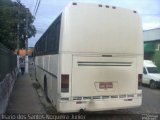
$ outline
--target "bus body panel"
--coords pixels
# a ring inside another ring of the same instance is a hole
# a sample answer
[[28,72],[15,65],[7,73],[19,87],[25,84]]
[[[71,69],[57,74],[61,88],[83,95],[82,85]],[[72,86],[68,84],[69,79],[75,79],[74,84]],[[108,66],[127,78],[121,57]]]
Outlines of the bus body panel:
[[[90,96],[109,95],[117,95],[129,93],[131,94],[136,92],[137,88],[138,74],[136,70],[137,64],[136,66],[137,61],[136,57],[127,57],[122,56],[108,57],[96,57],[90,56],[92,57],[82,56],[73,56],[72,78],[72,96]],[[100,84],[105,85],[105,83],[109,83],[112,85],[111,88],[104,88],[100,88]]]
[[[99,111],[106,110],[130,108],[140,106],[142,103],[142,91],[138,89],[138,72],[136,68],[141,67],[143,65],[137,66],[143,57],[139,56],[127,55],[119,55],[115,54],[111,57],[102,57],[103,54],[75,54],[77,53],[72,54],[68,54],[60,54],[61,61],[60,66],[61,64],[60,74],[69,74],[69,93],[61,93],[57,106],[57,110],[60,112],[77,112],[81,109],[84,109],[86,111]],[[99,89],[99,84],[95,84],[101,82],[113,82],[113,89]]]
[[[116,7],[116,9],[112,9],[112,7],[108,8],[104,6],[99,8],[98,4],[89,4],[91,5],[79,3],[76,6],[72,5],[72,4],[66,7],[62,15],[63,29],[62,34],[61,32],[60,46],[59,50],[63,52],[67,52],[90,53],[110,53],[114,54],[118,53],[137,54],[143,54],[143,36],[141,22],[138,14],[133,12],[133,11]],[[135,48],[136,45],[136,50]]]
[[36,56],[35,61],[36,73],[36,77],[38,80],[43,89],[44,89],[44,80],[46,76],[47,84],[47,88],[48,96],[55,106],[57,103],[58,95],[59,77],[58,72],[59,58],[58,56],[60,55],[56,54],[58,55],[52,55],[40,56]]
[[[58,111],[63,113],[72,112],[79,112],[80,109],[83,109],[85,111],[100,111],[111,110],[122,109],[133,108],[141,105],[142,104],[142,100],[140,96],[139,98],[135,98],[131,100],[125,99],[113,99],[101,100],[103,99],[99,100],[94,100],[86,101],[81,104],[77,104],[77,102],[75,101],[67,101],[69,102],[62,101],[60,102],[57,108]],[[140,94],[143,92],[139,90],[138,93]]]
[[70,75],[69,76],[69,92],[63,93],[62,91],[61,93],[61,88],[59,88],[60,97],[70,97],[71,95],[72,88],[71,90],[72,83],[71,80],[72,70],[72,66],[71,68],[72,64],[72,54],[59,54],[59,74],[60,78],[59,83],[59,87],[61,87],[61,75],[66,74]]
[[[138,89],[138,76],[142,74],[143,62],[143,35],[141,23],[139,16],[135,11],[124,9],[118,7],[114,8],[111,5],[108,9],[103,4],[101,8],[98,4],[79,3],[75,4],[71,3],[65,8],[60,17],[58,17],[45,33],[37,44],[35,48],[40,50],[40,54],[35,58],[36,72],[36,76],[42,87],[44,87],[44,77],[46,76],[47,80],[48,96],[53,104],[59,112],[77,112],[81,109],[88,111],[97,111],[106,110],[127,108],[139,106],[142,104],[142,91]],[[67,83],[69,88],[67,92],[62,90],[62,79],[65,74],[67,79]],[[48,46],[54,47],[50,43],[55,39],[56,39],[54,51],[45,52],[48,48],[45,47]],[[41,48],[42,46],[45,54],[41,54]],[[56,38],[51,39],[52,37]]]

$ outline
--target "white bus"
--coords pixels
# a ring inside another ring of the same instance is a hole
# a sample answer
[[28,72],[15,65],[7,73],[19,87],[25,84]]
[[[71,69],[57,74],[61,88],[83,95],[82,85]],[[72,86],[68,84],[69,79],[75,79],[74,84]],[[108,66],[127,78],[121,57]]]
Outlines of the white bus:
[[138,80],[141,79],[143,71],[143,45],[142,28],[140,18],[137,12],[113,6],[99,4],[79,3],[70,3],[50,26],[35,45],[36,57],[35,55],[36,77],[44,90],[47,97],[52,103],[56,107],[57,111],[64,113],[71,112],[77,112],[82,110],[87,111],[99,111],[117,109],[130,108],[140,106],[142,103],[142,91],[138,89]]

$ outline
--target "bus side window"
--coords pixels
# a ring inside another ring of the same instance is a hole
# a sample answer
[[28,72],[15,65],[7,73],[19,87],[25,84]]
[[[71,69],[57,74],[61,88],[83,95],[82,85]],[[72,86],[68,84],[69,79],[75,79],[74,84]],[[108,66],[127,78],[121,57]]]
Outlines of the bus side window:
[[59,44],[60,32],[60,28],[61,24],[59,20],[56,25],[56,26],[55,30],[56,28],[55,36],[55,50],[58,54]]
[[147,72],[145,68],[143,68],[143,74],[147,74]]

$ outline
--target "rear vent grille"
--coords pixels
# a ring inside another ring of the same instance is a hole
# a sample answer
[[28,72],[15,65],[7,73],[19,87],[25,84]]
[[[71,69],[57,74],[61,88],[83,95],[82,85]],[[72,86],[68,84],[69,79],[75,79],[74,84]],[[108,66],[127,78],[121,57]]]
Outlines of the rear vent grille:
[[119,98],[126,98],[126,95],[120,95]]
[[82,97],[73,97],[73,100],[82,100]]
[[90,97],[83,97],[83,100],[90,100],[92,98]]
[[111,97],[109,96],[102,96],[102,99],[109,99]]
[[112,57],[112,55],[102,55],[102,57]]
[[78,66],[130,66],[133,64],[130,62],[78,62]]
[[93,99],[100,99],[102,97],[98,96],[93,96]]
[[114,95],[112,96],[110,97],[112,98],[118,98],[118,95]]
[[66,98],[61,98],[61,100],[66,101],[70,100],[69,99],[68,97]]
[[85,97],[81,96],[76,96],[69,99],[68,97],[62,98],[60,99],[64,101],[70,100],[81,101],[85,100],[83,101],[97,100],[105,100],[109,99],[107,100],[114,99],[132,99],[138,97],[142,97],[142,94],[123,94],[119,95],[113,95],[99,96],[83,96]]

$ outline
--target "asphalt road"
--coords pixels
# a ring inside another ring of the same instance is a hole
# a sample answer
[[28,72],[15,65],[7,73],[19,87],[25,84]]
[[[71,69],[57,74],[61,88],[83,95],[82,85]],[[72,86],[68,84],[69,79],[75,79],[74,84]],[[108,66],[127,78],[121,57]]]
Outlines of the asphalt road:
[[[142,101],[142,106],[135,108],[126,109],[116,110],[106,111],[100,112],[84,113],[87,114],[87,115],[85,119],[96,120],[103,120],[110,119],[115,120],[124,119],[124,120],[128,119],[132,120],[133,119],[138,120],[136,119],[145,120],[160,120],[160,89],[152,89],[145,85],[139,88],[141,88],[143,92],[142,93],[143,98]],[[53,114],[54,109],[51,104],[45,102],[43,96],[41,92],[40,98],[44,105],[45,103],[47,107],[45,109],[49,108],[50,110],[46,112],[49,114]],[[35,79],[34,72],[34,65],[31,65],[30,68],[30,74],[32,79]],[[71,115],[70,113],[69,115]],[[44,103],[43,102],[44,101]]]
[[152,89],[145,85],[143,85],[142,88],[142,98],[143,96],[142,102],[142,106],[138,108],[130,109],[127,110],[133,113],[145,113],[160,114],[160,89]]

